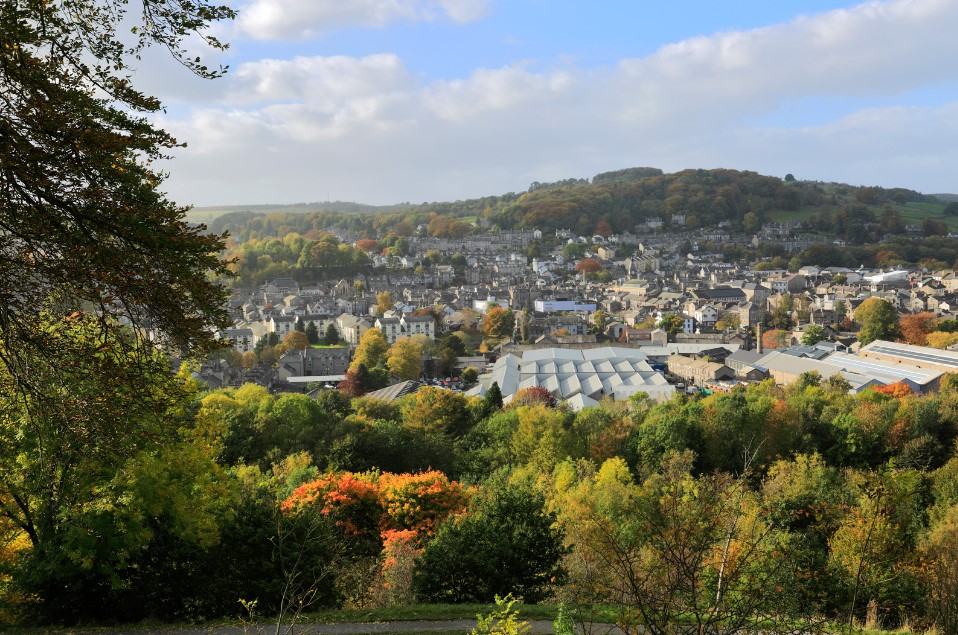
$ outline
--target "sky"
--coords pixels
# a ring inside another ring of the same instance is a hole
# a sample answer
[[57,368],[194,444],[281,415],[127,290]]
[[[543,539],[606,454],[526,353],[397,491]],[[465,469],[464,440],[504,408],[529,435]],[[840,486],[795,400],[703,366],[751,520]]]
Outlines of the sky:
[[553,0],[234,0],[238,20],[213,27],[232,46],[224,53],[196,50],[206,61],[230,66],[224,79],[200,80],[156,50],[145,57],[134,79],[138,87],[161,98],[166,108],[155,120],[188,147],[176,150],[164,187],[177,203],[202,206],[272,204],[342,200],[371,204],[446,201],[525,191],[529,185],[637,166],[659,167],[668,173],[689,168],[733,168],[801,179],[911,188],[926,193],[958,192],[958,3],[954,0],[892,0],[857,3],[834,0],[672,0],[668,2]]

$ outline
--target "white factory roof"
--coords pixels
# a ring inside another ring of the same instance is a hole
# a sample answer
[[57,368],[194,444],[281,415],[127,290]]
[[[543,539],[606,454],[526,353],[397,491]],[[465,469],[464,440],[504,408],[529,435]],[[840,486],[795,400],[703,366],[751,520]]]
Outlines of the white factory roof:
[[480,377],[480,385],[468,393],[482,396],[493,382],[497,382],[505,400],[520,389],[538,386],[546,387],[557,399],[567,400],[580,395],[595,401],[607,395],[617,399],[625,399],[637,392],[645,392],[654,398],[668,398],[675,391],[661,373],[653,370],[642,350],[610,347],[583,350],[551,348],[528,351],[521,356],[509,353],[498,360],[490,373]]

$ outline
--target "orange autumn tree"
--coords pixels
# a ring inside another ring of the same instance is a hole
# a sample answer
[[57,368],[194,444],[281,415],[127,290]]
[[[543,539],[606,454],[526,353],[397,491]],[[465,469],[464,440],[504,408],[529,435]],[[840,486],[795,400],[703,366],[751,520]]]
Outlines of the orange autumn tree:
[[315,512],[332,517],[348,538],[355,538],[368,556],[378,555],[378,571],[369,592],[383,604],[393,604],[410,599],[411,570],[416,559],[422,551],[423,538],[434,534],[437,527],[449,517],[464,513],[469,499],[469,490],[439,471],[429,470],[417,474],[367,473],[329,473],[296,489],[282,504],[283,513],[294,514]]
[[938,320],[934,313],[928,312],[920,313],[902,316],[899,321],[899,327],[903,341],[908,344],[919,346],[923,346],[927,345],[927,339],[929,334],[935,331]]
[[762,334],[762,346],[766,349],[786,348],[787,346],[788,332],[782,329],[772,329]]
[[881,386],[877,386],[873,388],[874,391],[889,396],[900,399],[914,394],[911,388],[906,384],[900,381]]
[[430,536],[434,533],[436,526],[452,515],[462,513],[468,501],[468,491],[458,482],[449,480],[444,473],[434,470],[415,474],[381,474],[379,481],[380,500],[383,505],[385,515],[381,524],[383,531],[394,530],[409,530]]
[[356,241],[355,246],[363,251],[368,252],[375,253],[380,251],[380,246],[378,241],[373,239],[363,239]]
[[576,264],[575,269],[578,273],[588,273],[586,274],[596,273],[602,270],[602,265],[597,259],[591,258],[586,258]]
[[316,509],[323,515],[331,516],[347,535],[380,538],[384,532],[410,530],[425,535],[432,535],[435,527],[451,515],[462,513],[468,501],[468,491],[458,482],[449,480],[442,472],[431,470],[413,474],[331,472],[299,487],[282,503],[282,512],[294,514]]
[[374,472],[357,474],[348,472],[336,473],[330,472],[295,489],[289,497],[282,503],[281,508],[284,513],[297,514],[309,511],[319,511],[322,515],[330,516],[346,535],[364,538],[374,537],[378,539],[383,511],[379,495],[378,475]]

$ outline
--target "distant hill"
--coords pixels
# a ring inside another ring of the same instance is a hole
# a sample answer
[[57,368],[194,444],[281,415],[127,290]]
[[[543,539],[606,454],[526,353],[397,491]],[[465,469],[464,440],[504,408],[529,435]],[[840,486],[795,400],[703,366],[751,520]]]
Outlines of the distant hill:
[[503,228],[569,229],[585,236],[599,231],[635,231],[652,219],[673,230],[721,227],[752,233],[767,222],[799,221],[809,231],[859,242],[873,241],[884,235],[905,233],[907,226],[934,221],[933,234],[958,230],[958,216],[943,216],[944,200],[958,200],[958,195],[925,195],[914,190],[804,181],[730,169],[692,169],[668,174],[654,167],[636,167],[598,174],[591,178],[571,178],[549,183],[533,182],[526,192],[446,202],[376,206],[340,201],[335,202],[198,208],[190,212],[189,221],[206,223],[213,232],[228,231],[238,239],[337,229],[374,237],[393,231],[406,236],[420,226],[429,225],[436,216],[453,217],[469,223],[480,219]]
[[931,195],[940,201],[945,203],[954,202],[958,201],[958,194],[944,193],[934,194]]
[[380,206],[367,205],[359,203],[339,201],[290,204],[286,205],[280,204],[219,206],[194,207],[187,214],[187,221],[212,225],[214,220],[224,215],[238,213],[251,216],[275,213],[304,214],[326,211],[347,214],[375,214],[386,213],[409,207],[408,203]]

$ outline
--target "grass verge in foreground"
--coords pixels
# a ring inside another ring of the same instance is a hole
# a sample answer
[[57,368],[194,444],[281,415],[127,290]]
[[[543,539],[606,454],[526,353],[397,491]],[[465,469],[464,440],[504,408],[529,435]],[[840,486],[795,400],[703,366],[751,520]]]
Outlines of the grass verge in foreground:
[[[301,621],[314,621],[326,623],[371,622],[426,620],[432,621],[462,619],[475,619],[477,614],[489,612],[496,605],[492,604],[467,604],[457,605],[435,604],[417,604],[417,605],[351,610],[324,610],[306,615]],[[516,604],[520,617],[525,620],[554,620],[559,606],[542,604],[536,605]]]

